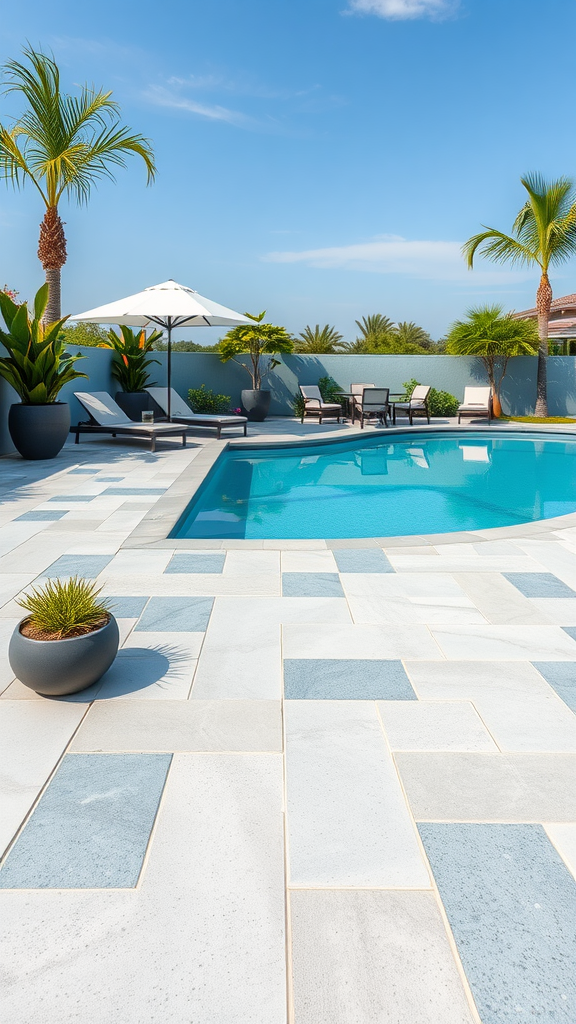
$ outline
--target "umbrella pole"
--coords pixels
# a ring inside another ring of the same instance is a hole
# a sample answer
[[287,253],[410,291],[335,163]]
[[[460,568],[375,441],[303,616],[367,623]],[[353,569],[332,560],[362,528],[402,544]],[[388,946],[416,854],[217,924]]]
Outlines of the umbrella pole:
[[167,330],[168,334],[167,347],[167,386],[168,390],[167,397],[167,414],[168,422],[171,422],[171,345],[172,317],[167,317]]

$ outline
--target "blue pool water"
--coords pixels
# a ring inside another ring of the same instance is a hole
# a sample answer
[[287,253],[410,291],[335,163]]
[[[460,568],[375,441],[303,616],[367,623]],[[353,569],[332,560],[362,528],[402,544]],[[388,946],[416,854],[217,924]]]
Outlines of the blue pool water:
[[576,441],[521,434],[419,433],[404,434],[303,447],[239,449],[224,452],[180,519],[170,536],[196,538],[322,538],[377,537],[447,532],[513,525],[576,511]]

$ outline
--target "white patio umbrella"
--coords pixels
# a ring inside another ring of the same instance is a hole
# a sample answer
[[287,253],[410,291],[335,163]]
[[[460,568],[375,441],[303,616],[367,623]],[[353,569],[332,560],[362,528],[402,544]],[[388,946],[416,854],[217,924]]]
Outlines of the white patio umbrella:
[[71,321],[143,327],[153,324],[167,331],[167,375],[168,395],[167,416],[171,421],[171,358],[172,330],[184,326],[222,326],[229,327],[252,322],[245,316],[202,296],[192,289],[171,280],[145,289],[139,293],[70,317]]

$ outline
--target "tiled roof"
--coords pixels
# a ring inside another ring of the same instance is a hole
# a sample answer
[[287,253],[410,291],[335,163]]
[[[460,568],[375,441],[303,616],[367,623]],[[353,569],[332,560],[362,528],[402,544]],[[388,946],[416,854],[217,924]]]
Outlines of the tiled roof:
[[[573,309],[576,313],[576,292],[553,300],[551,306],[551,311],[555,311],[567,309]],[[533,308],[515,313],[516,318],[529,318],[537,316],[537,308]]]

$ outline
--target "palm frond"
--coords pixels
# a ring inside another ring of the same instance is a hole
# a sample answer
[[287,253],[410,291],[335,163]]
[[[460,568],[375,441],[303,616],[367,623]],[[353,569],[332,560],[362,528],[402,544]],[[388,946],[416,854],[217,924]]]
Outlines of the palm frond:
[[0,174],[18,188],[27,180],[31,180],[39,190],[47,206],[56,206],[65,193],[72,195],[80,205],[86,202],[94,185],[103,178],[114,179],[114,167],[124,166],[129,155],[139,156],[145,163],[148,185],[154,180],[156,170],[151,141],[121,124],[118,105],[107,92],[84,85],[77,96],[61,93],[59,69],[52,57],[28,47],[23,51],[27,62],[11,61],[4,66],[6,81],[5,92],[19,92],[26,101],[26,109],[13,126],[0,125]]

